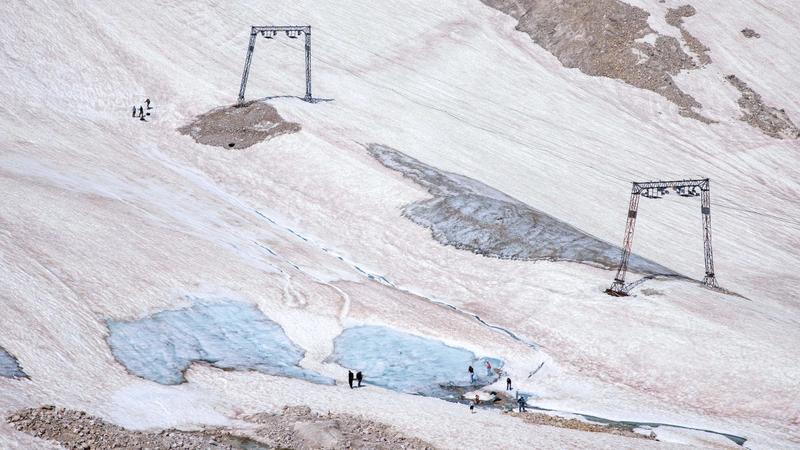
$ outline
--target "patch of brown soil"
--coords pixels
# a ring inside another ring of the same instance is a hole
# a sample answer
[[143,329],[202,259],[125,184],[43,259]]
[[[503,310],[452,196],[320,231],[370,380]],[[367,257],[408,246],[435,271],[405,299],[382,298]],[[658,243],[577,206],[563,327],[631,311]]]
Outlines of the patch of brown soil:
[[759,129],[764,133],[772,137],[780,139],[795,139],[800,138],[800,129],[793,123],[784,110],[769,106],[764,104],[761,96],[735,75],[729,75],[724,78],[738,89],[741,95],[737,102],[743,114],[740,119]]
[[330,413],[323,415],[315,413],[305,406],[285,407],[282,414],[259,413],[243,417],[244,420],[264,425],[255,432],[259,439],[279,448],[306,449],[376,449],[380,450],[399,449],[434,449],[432,445],[419,439],[406,436],[389,426],[352,415]]
[[521,418],[525,422],[537,425],[544,425],[578,430],[590,432],[596,432],[613,434],[627,437],[654,440],[656,435],[652,433],[647,435],[636,433],[627,429],[590,423],[574,419],[568,419],[541,413],[531,412],[520,413],[511,411],[506,414]]
[[[712,121],[696,112],[703,105],[675,85],[673,77],[683,70],[695,69],[699,66],[683,50],[680,42],[673,37],[656,33],[647,23],[648,13],[642,9],[617,0],[480,0],[485,4],[512,16],[518,20],[517,29],[530,35],[535,42],[554,55],[565,67],[576,68],[589,75],[614,78],[639,88],[655,92],[679,106],[681,114],[708,123]],[[640,40],[651,33],[657,35],[653,44]],[[693,45],[704,48],[697,40]]]
[[752,29],[748,28],[746,28],[741,30],[741,33],[747,38],[756,38],[756,39],[761,37],[761,35]]
[[211,448],[223,450],[244,449],[248,450],[285,449],[374,449],[378,450],[401,449],[433,450],[434,446],[419,439],[406,436],[389,426],[359,417],[342,414],[321,415],[313,412],[307,407],[286,407],[281,414],[260,413],[242,417],[247,421],[258,425],[244,436],[226,428],[209,428],[198,431],[183,431],[172,429],[157,431],[132,431],[78,411],[46,405],[39,408],[31,408],[15,412],[6,419],[16,429],[42,439],[54,441],[69,449],[165,449],[174,448],[203,450]]
[[297,133],[301,128],[299,124],[285,121],[271,105],[260,101],[252,101],[240,106],[236,105],[217,108],[199,116],[191,123],[178,129],[180,133],[191,136],[198,143],[232,149],[242,149],[284,134]]
[[172,429],[152,432],[131,431],[87,414],[83,412],[47,406],[19,411],[8,417],[8,422],[18,430],[28,433],[39,438],[58,442],[61,446],[71,449],[141,449],[145,448],[156,449],[167,449],[172,448],[205,450],[211,448],[226,450],[245,448],[253,450],[269,448],[266,444],[262,445],[255,441],[214,429],[192,432],[181,431]]
[[712,62],[711,58],[707,53],[711,50],[683,27],[683,18],[694,16],[696,12],[695,8],[690,5],[684,5],[680,7],[668,9],[665,19],[667,23],[679,29],[684,40],[691,50],[697,55],[701,66],[707,65]]

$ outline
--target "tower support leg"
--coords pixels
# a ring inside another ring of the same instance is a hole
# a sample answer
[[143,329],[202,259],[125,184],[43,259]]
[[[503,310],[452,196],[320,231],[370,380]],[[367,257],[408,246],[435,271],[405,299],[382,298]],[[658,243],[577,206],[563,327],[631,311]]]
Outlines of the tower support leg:
[[238,99],[238,104],[242,105],[244,102],[246,86],[249,74],[250,66],[256,40],[257,32],[251,28],[251,33],[244,68],[240,88]]
[[625,284],[624,280],[627,272],[629,258],[631,253],[635,227],[636,219],[638,212],[638,205],[640,197],[640,192],[634,187],[630,198],[628,216],[627,218],[622,253],[619,266],[614,280],[611,286],[606,292],[613,296],[628,295],[624,288]]
[[706,186],[701,189],[701,208],[703,228],[704,248],[705,270],[705,275],[703,281],[704,285],[714,288],[719,287],[715,277],[713,259],[710,212],[710,182],[706,181]]
[[311,61],[311,42],[310,27],[305,33],[305,52],[306,74],[306,92],[304,100],[308,102],[313,102],[311,83],[311,67],[310,69]]

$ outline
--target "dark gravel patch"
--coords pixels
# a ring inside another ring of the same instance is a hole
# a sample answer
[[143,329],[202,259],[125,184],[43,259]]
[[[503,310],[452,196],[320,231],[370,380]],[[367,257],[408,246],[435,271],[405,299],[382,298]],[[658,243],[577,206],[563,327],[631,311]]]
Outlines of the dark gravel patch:
[[769,136],[780,139],[795,139],[800,138],[800,129],[794,124],[786,113],[784,109],[779,109],[765,104],[761,96],[751,88],[742,80],[735,75],[729,75],[724,78],[729,82],[739,91],[741,95],[737,102],[742,112],[741,120],[746,122]]
[[[680,41],[673,37],[659,34],[648,25],[649,12],[618,0],[480,0],[485,4],[512,16],[518,20],[516,29],[526,33],[539,45],[554,55],[565,67],[578,69],[587,75],[614,78],[636,87],[652,91],[679,106],[681,114],[707,123],[714,122],[697,112],[703,106],[690,95],[681,90],[675,83],[673,77],[683,70],[697,69],[710,61],[707,47],[682,28],[682,18],[694,14],[694,9],[689,5],[669,11],[668,18],[680,28],[687,43],[698,55],[698,63],[684,52]],[[647,35],[655,35],[654,43],[640,41]]]
[[241,106],[237,105],[216,108],[195,118],[193,122],[178,129],[180,133],[191,136],[197,143],[221,147],[227,149],[244,149],[261,142],[264,142],[281,135],[295,133],[301,129],[299,124],[285,121],[271,105],[261,101],[251,101]]
[[131,431],[80,411],[58,408],[51,405],[46,405],[41,407],[21,410],[8,417],[7,421],[16,429],[39,438],[57,442],[65,448],[82,450],[97,449],[178,449],[205,450],[209,449],[232,450],[236,449],[265,450],[270,446],[245,437],[238,436],[216,429],[189,432],[172,429],[148,432],[140,431]]
[[279,448],[306,449],[366,449],[387,450],[402,449],[425,450],[434,449],[433,445],[417,438],[407,436],[390,426],[358,416],[331,413],[321,414],[313,412],[306,406],[284,407],[282,414],[261,413],[243,417],[248,421],[264,425],[255,432],[259,439]]
[[761,37],[761,35],[752,29],[748,28],[746,28],[741,30],[741,33],[747,38],[755,38],[757,39]]

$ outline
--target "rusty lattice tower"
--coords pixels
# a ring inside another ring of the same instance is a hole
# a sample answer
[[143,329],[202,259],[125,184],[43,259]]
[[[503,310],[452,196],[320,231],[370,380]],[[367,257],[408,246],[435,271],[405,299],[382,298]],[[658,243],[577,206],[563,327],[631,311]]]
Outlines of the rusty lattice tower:
[[605,291],[611,295],[618,296],[627,296],[631,285],[625,285],[625,278],[631,253],[640,197],[655,199],[660,198],[672,191],[683,197],[701,197],[701,208],[703,232],[705,267],[705,275],[703,281],[705,285],[714,288],[719,287],[715,277],[713,259],[711,236],[710,207],[710,180],[705,179],[670,181],[633,182],[627,217],[626,227],[623,242],[623,250],[619,266],[614,280],[610,288]]
[[274,39],[280,31],[285,33],[288,38],[295,39],[303,35],[305,36],[305,65],[306,91],[304,101],[313,102],[311,87],[310,59],[311,55],[311,26],[251,26],[250,38],[240,88],[238,99],[238,105],[244,104],[245,98],[245,92],[250,69],[251,62],[258,34],[267,39]]

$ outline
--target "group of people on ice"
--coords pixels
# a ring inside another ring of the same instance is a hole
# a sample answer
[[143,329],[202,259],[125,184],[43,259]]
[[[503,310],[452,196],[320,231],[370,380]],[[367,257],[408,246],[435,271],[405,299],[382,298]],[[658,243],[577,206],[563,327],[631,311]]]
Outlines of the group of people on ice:
[[[527,407],[527,397],[518,393],[516,395],[516,403],[517,403],[519,412],[525,412]],[[475,411],[475,407],[481,403],[480,397],[477,393],[474,398],[470,403],[470,410],[473,414]],[[468,366],[468,373],[470,377],[470,382],[475,385],[476,379],[475,370],[472,366]],[[492,374],[492,368],[491,363],[487,360],[485,362],[486,376],[491,378]],[[507,376],[506,381],[506,391],[513,391],[511,378]],[[493,391],[492,395],[496,395]],[[498,402],[498,399],[493,400]]]
[[[137,107],[133,105],[132,112],[132,118],[139,117],[140,121],[146,121],[145,116],[145,110],[141,104],[138,108],[138,116],[137,113]],[[153,109],[150,105],[151,102],[149,98],[145,100],[146,109],[148,110]],[[148,111],[147,115],[151,115]]]
[[[470,377],[470,381],[473,385],[476,381],[476,377],[474,369],[472,366],[468,366],[468,372]],[[491,378],[492,374],[492,368],[491,363],[487,360],[485,362],[486,376]]]
[[354,379],[357,383],[357,387],[361,387],[363,379],[363,376],[361,371],[357,371],[357,372],[354,377],[353,371],[349,370],[348,371],[348,381],[350,389],[354,388]]
[[[350,388],[358,387],[362,387],[363,375],[361,371],[358,371],[354,374],[352,370],[348,370],[348,383]],[[518,393],[516,395],[516,404],[517,402],[519,412],[525,412],[527,405],[527,397]],[[480,397],[477,393],[474,398],[470,403],[470,410],[473,414],[475,411],[475,407],[481,403]],[[467,370],[469,375],[471,384],[475,384],[477,380],[474,367],[470,365]],[[493,369],[491,363],[487,360],[485,363],[486,377],[491,379]],[[506,377],[506,391],[512,391],[512,381],[510,377]],[[497,401],[500,399],[496,399],[493,401]]]

